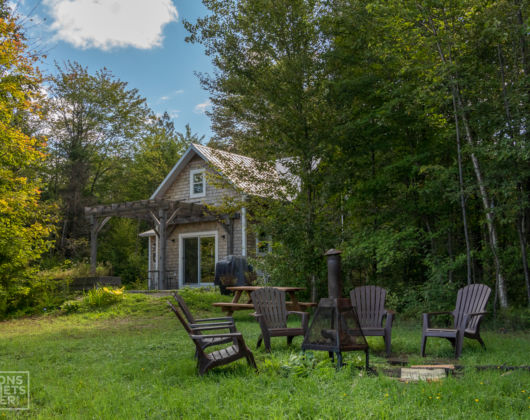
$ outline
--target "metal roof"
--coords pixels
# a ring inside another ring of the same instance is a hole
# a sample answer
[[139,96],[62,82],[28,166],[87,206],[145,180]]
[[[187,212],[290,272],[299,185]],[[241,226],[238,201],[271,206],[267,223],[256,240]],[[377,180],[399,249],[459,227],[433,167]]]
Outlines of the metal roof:
[[271,187],[271,183],[276,183],[283,176],[274,168],[268,166],[249,157],[192,143],[170,172],[152,195],[150,199],[160,198],[174,181],[180,173],[193,157],[196,154],[212,166],[213,169],[228,180],[236,188],[247,194],[265,196],[274,196]]

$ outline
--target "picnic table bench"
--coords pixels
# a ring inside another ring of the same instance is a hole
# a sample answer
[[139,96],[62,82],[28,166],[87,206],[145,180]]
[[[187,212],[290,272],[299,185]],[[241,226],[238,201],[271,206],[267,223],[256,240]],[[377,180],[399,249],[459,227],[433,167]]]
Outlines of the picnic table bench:
[[[228,315],[232,315],[234,311],[243,310],[250,310],[254,309],[254,305],[252,302],[251,295],[252,291],[261,289],[261,286],[233,286],[226,289],[235,292],[232,302],[217,302],[212,304],[213,306],[218,307],[225,311]],[[289,296],[291,300],[286,302],[287,310],[298,311],[306,310],[311,307],[317,306],[317,304],[313,302],[299,302],[296,297],[295,292],[306,289],[302,287],[275,287],[275,288],[286,292]],[[248,297],[246,302],[239,302],[244,292]]]

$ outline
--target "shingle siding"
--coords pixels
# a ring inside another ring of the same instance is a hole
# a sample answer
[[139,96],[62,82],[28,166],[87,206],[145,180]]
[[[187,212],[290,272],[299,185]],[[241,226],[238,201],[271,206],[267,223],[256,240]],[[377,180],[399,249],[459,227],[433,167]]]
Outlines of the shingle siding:
[[[238,194],[234,189],[228,188],[220,188],[212,182],[208,182],[211,176],[206,176],[206,193],[204,197],[196,198],[190,197],[190,171],[203,168],[212,173],[211,169],[205,161],[199,156],[194,156],[179,174],[174,181],[167,189],[163,196],[164,199],[175,200],[212,205],[218,205],[222,204],[225,197],[235,196]],[[218,246],[217,253],[218,259],[222,259],[226,257],[228,253],[228,243],[229,239],[223,226],[216,222],[201,222],[178,225],[173,232],[169,235],[167,245],[167,258],[166,263],[167,271],[170,272],[169,279],[171,288],[178,287],[179,267],[180,262],[179,253],[179,235],[186,233],[198,233],[212,231],[217,231],[217,242]],[[241,220],[237,218],[234,222],[234,249],[233,251],[234,255],[241,255],[242,249],[242,245]],[[255,245],[247,241],[247,249]]]

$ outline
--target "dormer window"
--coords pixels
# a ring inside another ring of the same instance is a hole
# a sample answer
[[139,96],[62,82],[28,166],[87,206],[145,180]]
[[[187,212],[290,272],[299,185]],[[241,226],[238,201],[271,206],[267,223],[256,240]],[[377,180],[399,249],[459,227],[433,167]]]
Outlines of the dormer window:
[[199,169],[195,170],[190,170],[190,197],[193,198],[200,197],[204,197],[206,192],[206,185],[204,169]]

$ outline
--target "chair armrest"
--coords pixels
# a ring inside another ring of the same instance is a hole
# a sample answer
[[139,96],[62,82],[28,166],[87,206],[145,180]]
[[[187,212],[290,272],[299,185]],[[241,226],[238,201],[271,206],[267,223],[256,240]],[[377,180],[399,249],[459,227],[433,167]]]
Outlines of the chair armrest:
[[193,324],[189,324],[190,328],[195,329],[195,328],[210,327],[218,327],[216,326],[223,327],[229,327],[234,325],[233,323],[229,322],[218,322],[216,323],[211,323]]
[[451,314],[454,312],[448,311],[439,311],[437,312],[429,312],[423,314],[425,315],[429,315],[427,316],[436,315],[447,314]]
[[307,316],[308,313],[307,312],[299,311],[287,311],[287,316],[291,315],[291,314],[299,316]]
[[395,312],[396,311],[390,310],[386,310],[385,308],[386,318],[385,329],[391,329],[393,323]]
[[434,315],[438,315],[447,314],[453,315],[453,312],[449,311],[439,311],[437,312],[433,312],[423,313],[423,329],[429,328],[430,326],[430,316]]
[[190,337],[194,340],[202,340],[205,338],[233,338],[242,337],[242,335],[239,331],[238,333],[231,333],[217,334],[197,335],[191,334]]
[[240,349],[244,349],[247,348],[242,333],[237,332],[235,333],[214,334],[198,335],[190,334],[190,336],[194,342],[200,343],[204,338],[232,338],[235,346],[237,344]]
[[462,320],[462,324],[464,329],[466,328],[468,323],[470,319],[476,316],[481,316],[486,314],[489,312],[478,312],[474,313],[464,313]]
[[223,321],[227,322],[234,323],[234,321],[233,317],[218,317],[216,318],[211,318],[195,319],[196,322],[204,322],[219,321]]
[[200,325],[202,326],[198,326],[195,324],[190,324],[190,328],[193,332],[200,331],[218,330],[223,329],[227,329],[232,330],[234,326],[230,324],[226,325],[218,325],[206,326]]
[[308,312],[298,311],[288,311],[287,313],[287,317],[292,314],[292,315],[296,315],[301,317],[301,320],[302,328],[304,331],[304,333],[307,329],[308,325],[308,316],[309,316]]
[[472,316],[485,315],[489,313],[487,312],[477,312],[475,313],[466,313],[463,315]]

